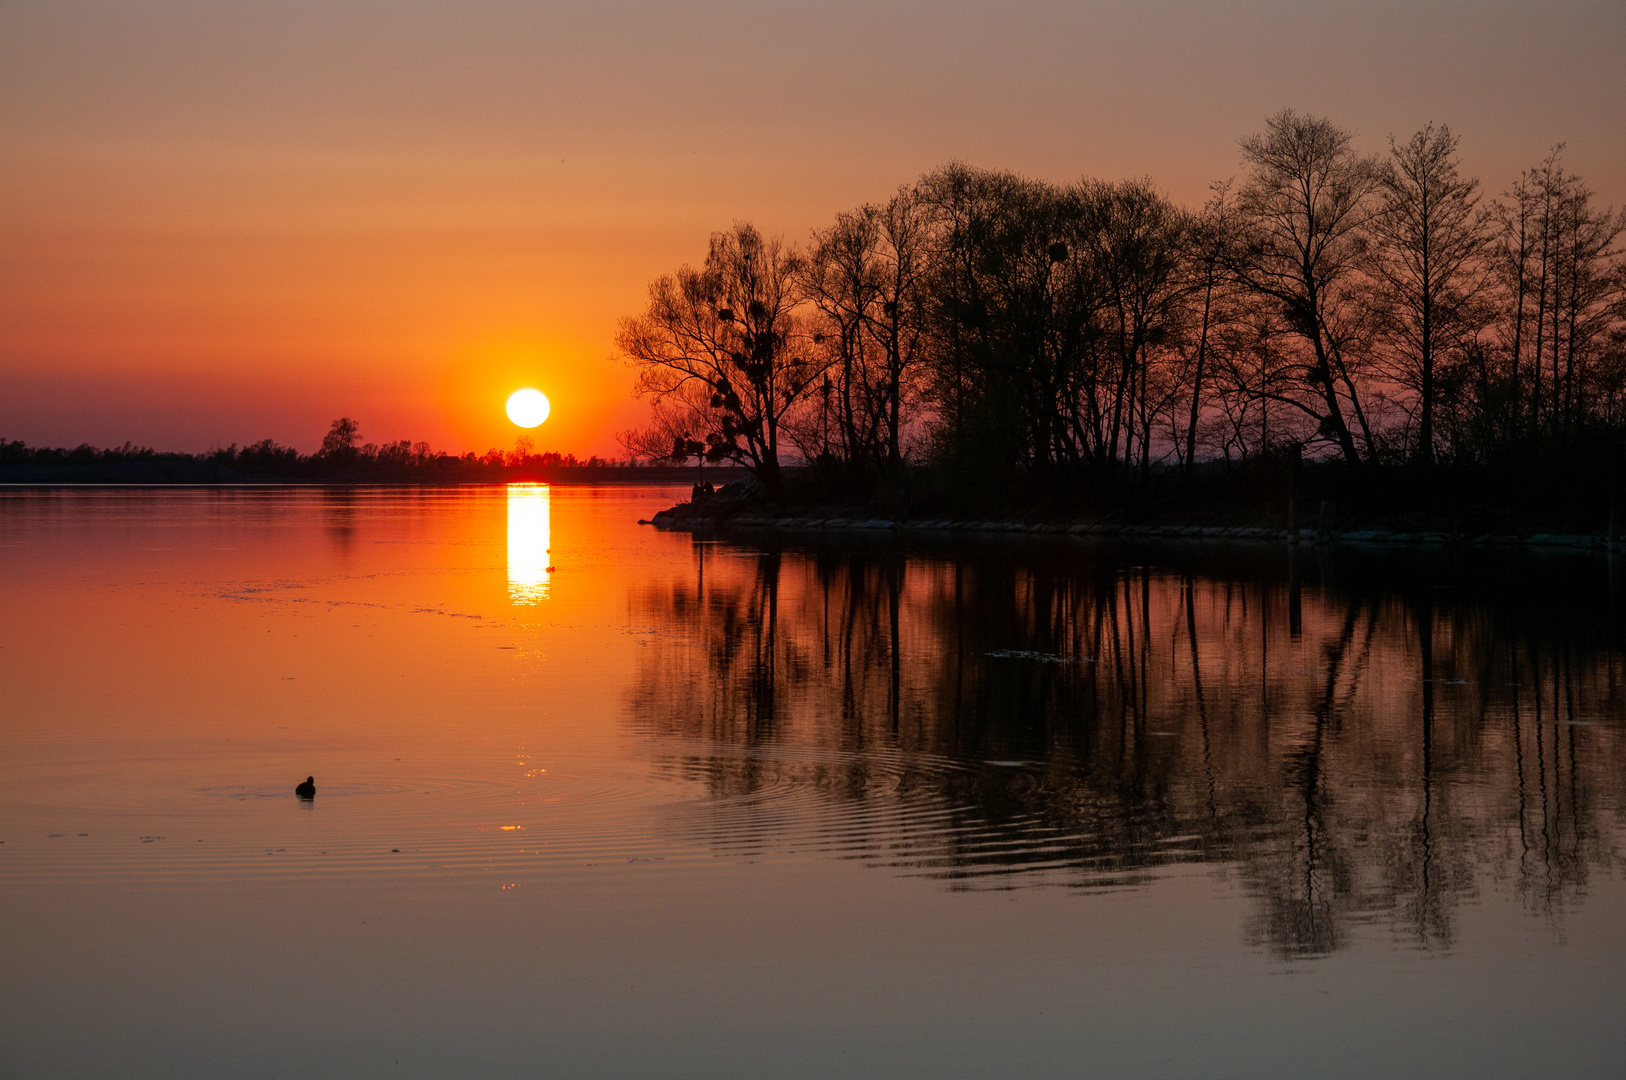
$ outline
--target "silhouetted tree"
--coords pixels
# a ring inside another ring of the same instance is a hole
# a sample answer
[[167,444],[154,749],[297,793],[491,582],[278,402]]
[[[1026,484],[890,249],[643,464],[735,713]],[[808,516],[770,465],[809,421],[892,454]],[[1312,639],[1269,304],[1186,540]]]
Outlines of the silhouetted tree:
[[1539,165],[1523,173],[1494,211],[1499,230],[1495,250],[1495,269],[1502,288],[1503,333],[1510,435],[1572,428],[1589,412],[1589,382],[1598,378],[1607,404],[1615,399],[1609,389],[1617,380],[1625,320],[1626,272],[1616,243],[1626,225],[1626,214],[1592,208],[1590,189],[1562,169],[1560,145]]
[[1236,242],[1235,215],[1228,182],[1213,184],[1213,195],[1186,229],[1184,267],[1188,305],[1188,333],[1183,337],[1191,359],[1188,379],[1190,404],[1184,433],[1183,474],[1189,482],[1196,468],[1198,435],[1205,404],[1213,394],[1204,377],[1211,378],[1211,355],[1223,329],[1233,320],[1234,278],[1225,270],[1230,249]]
[[1238,195],[1238,209],[1247,234],[1231,267],[1256,294],[1274,302],[1287,332],[1303,340],[1309,354],[1301,365],[1301,386],[1309,392],[1272,395],[1316,420],[1318,436],[1332,440],[1349,462],[1361,460],[1344,411],[1348,409],[1360,425],[1369,456],[1376,458],[1376,443],[1362,405],[1358,375],[1365,306],[1358,301],[1359,271],[1369,244],[1368,226],[1381,207],[1375,198],[1380,174],[1376,159],[1353,150],[1351,134],[1327,121],[1286,109],[1267,119],[1265,132],[1242,140],[1243,156],[1253,170]]
[[[1085,339],[1091,352],[1105,348],[1111,357],[1110,404],[1084,410],[1109,415],[1102,461],[1116,462],[1121,429],[1125,465],[1134,465],[1137,441],[1143,476],[1151,464],[1154,420],[1172,395],[1152,393],[1154,356],[1169,360],[1182,316],[1180,305],[1190,285],[1182,274],[1188,219],[1145,180],[1116,183],[1088,182],[1077,191],[1084,215],[1077,236],[1090,262],[1089,275],[1100,294]],[[1158,374],[1171,371],[1166,363]]]
[[359,436],[359,423],[347,416],[333,421],[321,444],[318,454],[321,458],[336,465],[345,465],[353,463],[358,457],[357,441]]
[[981,172],[957,164],[928,175],[920,187],[937,231],[933,305],[939,344],[933,351],[940,449],[963,466],[974,449],[982,467],[1000,471],[1020,465],[1042,474],[1081,460],[1115,456],[1116,448],[1107,444],[1099,391],[1115,382],[1084,362],[1101,354],[1090,348],[1094,317],[1103,300],[1095,266],[1082,239],[1085,207],[1080,194],[1006,173]]
[[812,249],[803,269],[802,286],[815,310],[813,344],[822,350],[833,376],[818,408],[804,417],[802,444],[828,453],[829,413],[834,412],[842,456],[850,463],[880,465],[893,475],[904,457],[904,427],[918,398],[918,376],[928,342],[925,292],[929,263],[930,225],[924,203],[915,191],[905,187],[884,205],[866,205],[838,216],[834,226],[814,232]]
[[644,315],[623,320],[617,339],[620,349],[639,369],[637,394],[653,399],[665,413],[664,427],[702,433],[708,461],[735,461],[750,466],[769,491],[780,487],[781,422],[823,372],[824,365],[811,355],[800,335],[796,281],[803,257],[776,239],[764,239],[753,226],[742,224],[727,232],[714,234],[705,263],[699,270],[686,266],[650,285],[650,303]]
[[1435,412],[1438,395],[1437,358],[1450,349],[1460,350],[1471,343],[1482,319],[1479,301],[1486,286],[1487,223],[1478,210],[1477,179],[1460,177],[1456,155],[1459,140],[1448,127],[1427,125],[1403,145],[1390,140],[1391,155],[1379,172],[1383,211],[1372,219],[1376,243],[1372,268],[1377,290],[1373,300],[1395,354],[1397,380],[1416,394],[1418,425],[1412,457],[1421,464],[1432,464],[1435,452]]

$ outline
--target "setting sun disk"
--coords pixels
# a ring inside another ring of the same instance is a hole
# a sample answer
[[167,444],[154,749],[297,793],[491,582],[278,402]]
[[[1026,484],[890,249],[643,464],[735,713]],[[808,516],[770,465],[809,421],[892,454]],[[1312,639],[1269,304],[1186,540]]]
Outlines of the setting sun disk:
[[515,425],[525,428],[534,428],[542,424],[548,418],[551,408],[548,398],[538,390],[526,388],[516,391],[507,399],[506,408],[507,415]]

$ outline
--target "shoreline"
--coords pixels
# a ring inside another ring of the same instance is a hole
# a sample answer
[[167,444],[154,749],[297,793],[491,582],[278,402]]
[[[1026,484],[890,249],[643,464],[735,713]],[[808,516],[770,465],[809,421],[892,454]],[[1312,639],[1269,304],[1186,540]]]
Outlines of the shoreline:
[[1054,522],[921,520],[900,522],[886,519],[743,516],[721,517],[675,516],[675,507],[639,522],[664,531],[700,533],[730,531],[748,531],[895,533],[959,533],[1066,536],[1106,539],[1264,543],[1286,546],[1336,546],[1341,545],[1519,547],[1615,552],[1620,544],[1604,535],[1545,532],[1465,535],[1453,535],[1441,532],[1401,532],[1379,529],[1329,530],[1272,528],[1264,526],[1128,525],[1100,521]]
[[694,484],[705,480],[720,483],[739,479],[745,471],[728,467],[708,466],[702,470],[692,466],[556,466],[552,467],[460,466],[436,467],[404,474],[370,476],[358,471],[322,476],[251,476],[204,462],[141,461],[108,463],[0,464],[0,488],[163,487],[331,487],[335,488],[500,486],[512,483],[541,483],[564,486],[606,485],[610,486]]
[[[1288,546],[1487,547],[1616,552],[1626,539],[1598,531],[1583,533],[1536,528],[1453,533],[1439,530],[1400,530],[1384,528],[1301,528],[1296,531],[1274,524],[1216,526],[1172,523],[1120,523],[1108,519],[1051,521],[1013,520],[893,519],[859,515],[761,514],[744,507],[716,507],[721,513],[697,512],[685,501],[637,522],[664,531],[699,533],[735,532],[809,532],[1076,536],[1081,538],[1219,543],[1249,543]],[[357,490],[368,489],[502,487],[515,483],[541,483],[553,486],[670,486],[696,482],[699,477],[694,467],[593,468],[569,467],[500,477],[364,478],[252,478],[163,480],[149,479],[11,480],[0,469],[0,491],[212,489],[222,490],[313,489]],[[704,474],[709,480],[725,470],[708,466]]]
[[1518,471],[1467,469],[1424,473],[1400,471],[1382,477],[1322,463],[1285,469],[1264,461],[1250,470],[1220,471],[1176,486],[1163,476],[1155,488],[1134,492],[1081,483],[1067,489],[1015,485],[957,491],[927,482],[908,485],[884,499],[866,499],[812,474],[794,476],[781,491],[770,495],[754,477],[679,501],[641,522],[663,529],[697,532],[738,531],[945,533],[968,535],[1057,535],[1138,541],[1448,548],[1456,547],[1618,551],[1622,546],[1626,512],[1615,476],[1560,474],[1538,488]]

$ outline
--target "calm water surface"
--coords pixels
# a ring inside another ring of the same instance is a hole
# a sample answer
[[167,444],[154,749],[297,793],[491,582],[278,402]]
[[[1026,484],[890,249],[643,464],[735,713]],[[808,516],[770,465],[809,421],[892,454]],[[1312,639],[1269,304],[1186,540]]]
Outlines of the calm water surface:
[[[678,491],[521,486],[441,491],[93,490],[0,491],[0,1075],[8,1077],[1303,1077],[1307,1076],[1618,1077],[1626,1073],[1626,662],[1621,567],[1601,557],[1113,546],[1060,537],[790,537],[704,542],[635,526]],[[291,792],[310,773],[320,794],[309,804]]]

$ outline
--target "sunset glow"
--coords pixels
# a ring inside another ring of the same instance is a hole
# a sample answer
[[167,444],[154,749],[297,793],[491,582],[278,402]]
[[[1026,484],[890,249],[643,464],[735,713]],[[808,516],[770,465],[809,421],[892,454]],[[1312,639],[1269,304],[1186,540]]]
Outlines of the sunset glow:
[[[1626,201],[1626,116],[1599,77],[1618,66],[1621,12],[1564,2],[1469,19],[1448,3],[1367,20],[1358,9],[1308,7],[1287,19],[1269,5],[971,5],[926,27],[900,7],[855,34],[830,32],[859,16],[826,6],[739,9],[738,17],[653,5],[575,11],[484,4],[403,11],[375,41],[374,9],[350,3],[241,12],[160,5],[50,5],[28,0],[0,7],[0,62],[6,102],[0,182],[0,428],[8,437],[55,445],[135,443],[190,452],[269,437],[311,453],[333,417],[354,415],[370,440],[421,439],[452,453],[506,446],[514,433],[492,402],[534,378],[566,409],[549,423],[547,449],[620,456],[616,433],[646,418],[612,346],[618,320],[639,311],[656,276],[704,259],[709,234],[742,219],[799,244],[841,210],[884,198],[925,171],[955,159],[1052,181],[1149,176],[1182,206],[1201,206],[1211,182],[1239,175],[1237,142],[1273,110],[1293,103],[1352,128],[1371,151],[1435,118],[1462,132],[1465,165],[1492,197],[1557,143],[1606,204]],[[701,53],[747,58],[729,79],[711,77],[688,59]],[[355,42],[375,50],[359,78]]]
[[322,1076],[849,1077],[1428,1078],[1613,1080],[1626,1056],[1626,423],[1626,0],[1157,1],[452,3],[0,1],[0,923],[0,1078]]

